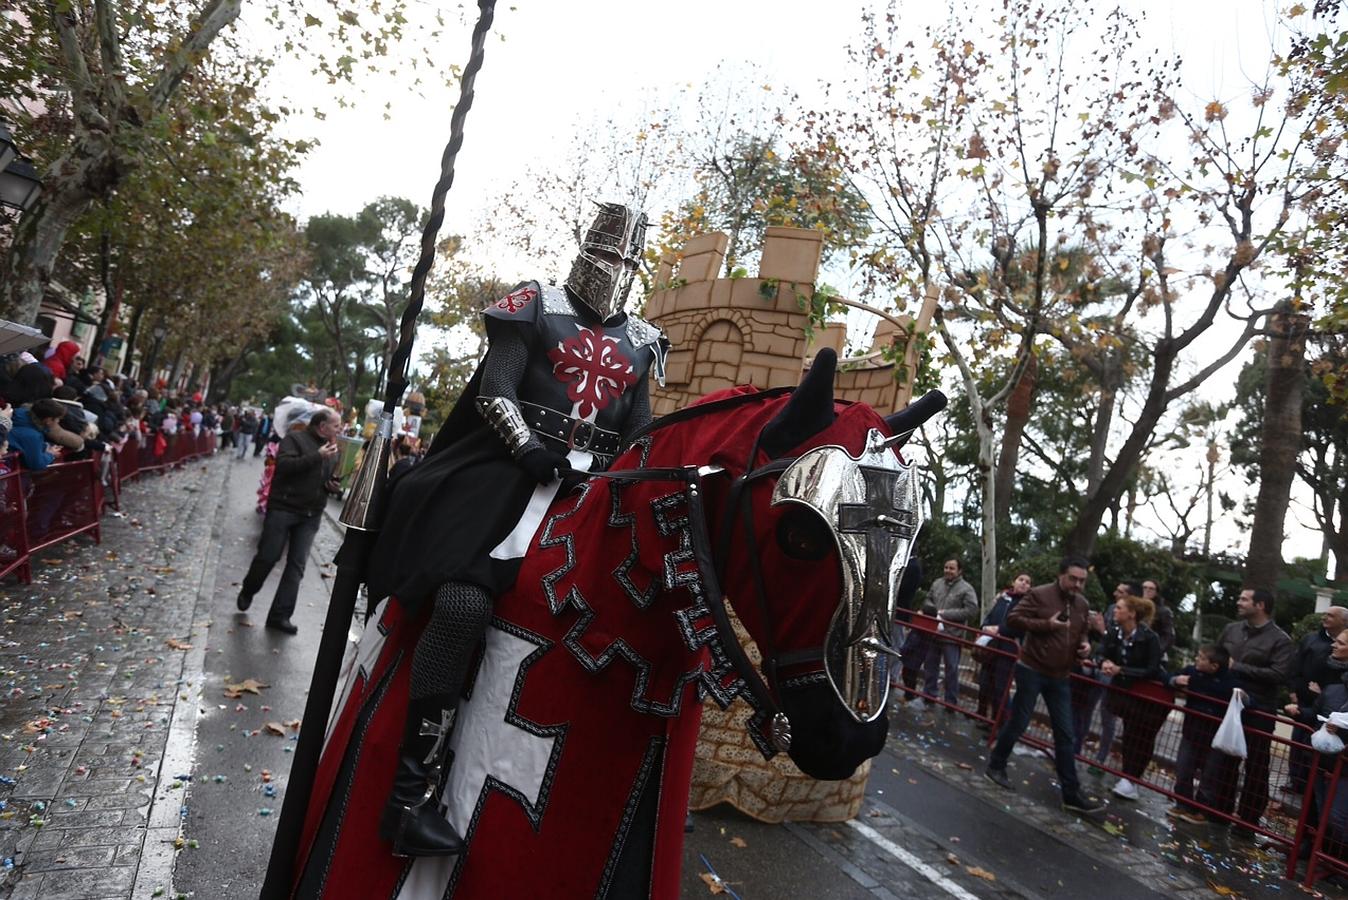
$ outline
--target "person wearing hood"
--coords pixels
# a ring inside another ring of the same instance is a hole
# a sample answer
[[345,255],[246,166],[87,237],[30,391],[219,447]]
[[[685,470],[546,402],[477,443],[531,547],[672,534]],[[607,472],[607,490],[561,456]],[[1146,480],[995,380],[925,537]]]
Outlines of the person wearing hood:
[[48,350],[43,364],[52,377],[62,382],[66,381],[70,374],[71,363],[80,351],[79,345],[73,341],[62,341],[54,348]]

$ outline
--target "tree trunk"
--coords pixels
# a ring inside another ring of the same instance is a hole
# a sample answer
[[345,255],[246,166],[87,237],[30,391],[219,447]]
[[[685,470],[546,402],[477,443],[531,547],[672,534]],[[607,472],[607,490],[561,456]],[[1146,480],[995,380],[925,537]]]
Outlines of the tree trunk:
[[219,371],[212,375],[209,402],[219,402],[225,400],[232,386],[232,382],[237,375],[250,348],[247,344],[243,349],[233,358],[220,367]]
[[1335,573],[1334,580],[1342,584],[1348,583],[1348,483],[1345,483],[1344,490],[1338,501],[1339,525],[1337,530],[1329,535],[1335,559]]
[[36,323],[41,301],[50,282],[53,266],[68,230],[84,213],[95,199],[106,198],[131,168],[115,154],[105,138],[86,136],[80,137],[43,175],[43,193],[33,209],[22,215],[16,228],[0,282],[0,318],[31,325]]
[[994,437],[991,412],[987,405],[979,402],[975,418],[978,440],[977,468],[983,494],[981,514],[982,521],[981,548],[981,575],[979,597],[979,621],[981,622],[985,604],[996,594],[997,557],[996,538],[997,519],[996,515],[997,481],[994,466]]
[[1098,490],[1104,472],[1107,446],[1115,408],[1118,386],[1116,382],[1114,360],[1112,355],[1106,355],[1102,362],[1101,394],[1091,438],[1090,453],[1087,465],[1085,496],[1090,496]]
[[[134,308],[125,346],[121,369],[122,374],[129,376],[133,370],[134,354],[139,335],[140,326],[145,309],[145,304],[140,304]],[[144,387],[144,381],[142,377],[141,382]]]
[[1032,354],[1022,375],[1008,399],[1007,418],[996,469],[996,520],[1001,524],[1009,521],[1011,501],[1014,488],[1014,479],[1023,432],[1029,418],[1032,400],[1037,380],[1037,357]]
[[1297,459],[1302,447],[1301,414],[1306,334],[1309,326],[1309,317],[1289,312],[1285,307],[1270,316],[1269,327],[1272,334],[1267,351],[1267,376],[1260,456],[1260,481],[1246,562],[1245,586],[1273,590],[1281,573],[1284,526]]
[[1125,442],[1096,491],[1089,493],[1077,520],[1065,539],[1065,552],[1070,555],[1079,555],[1089,558],[1094,549],[1099,530],[1104,518],[1120,497],[1132,472],[1135,468],[1167,406],[1166,395],[1177,351],[1163,341],[1156,350],[1149,389],[1138,418]]

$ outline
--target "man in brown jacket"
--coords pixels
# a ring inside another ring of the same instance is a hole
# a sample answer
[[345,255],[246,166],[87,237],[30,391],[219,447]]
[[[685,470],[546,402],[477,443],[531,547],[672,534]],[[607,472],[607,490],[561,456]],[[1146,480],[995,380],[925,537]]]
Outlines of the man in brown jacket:
[[1055,761],[1061,787],[1063,809],[1091,813],[1104,807],[1100,800],[1081,792],[1074,757],[1069,678],[1073,662],[1091,652],[1087,634],[1089,609],[1083,594],[1089,562],[1076,556],[1063,559],[1056,582],[1032,588],[1007,616],[1007,626],[1024,633],[1020,658],[1015,669],[1016,689],[1009,716],[1000,730],[985,773],[988,778],[1007,790],[1014,789],[1005,768],[1015,744],[1029,725],[1038,697],[1043,696],[1048,710],[1054,739]]

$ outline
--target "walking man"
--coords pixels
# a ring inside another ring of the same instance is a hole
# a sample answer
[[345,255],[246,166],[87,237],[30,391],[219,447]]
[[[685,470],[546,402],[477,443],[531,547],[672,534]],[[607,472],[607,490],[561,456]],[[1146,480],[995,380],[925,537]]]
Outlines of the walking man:
[[1076,556],[1063,559],[1056,582],[1032,588],[1007,616],[1007,626],[1024,633],[1021,655],[1015,670],[1016,687],[1010,715],[1000,730],[985,773],[989,779],[1006,789],[1014,790],[1006,769],[1014,745],[1029,725],[1038,697],[1043,696],[1048,710],[1053,734],[1056,767],[1061,787],[1063,809],[1080,812],[1094,812],[1104,807],[1100,800],[1081,792],[1074,756],[1069,679],[1072,662],[1089,654],[1092,648],[1086,638],[1089,609],[1083,593],[1089,562]]
[[238,422],[239,431],[237,439],[236,459],[243,459],[249,447],[253,442],[255,433],[258,429],[259,423],[256,414],[250,409],[243,413]]
[[336,491],[332,475],[338,451],[336,439],[341,420],[333,410],[324,408],[315,411],[306,429],[287,434],[278,449],[265,519],[255,556],[243,581],[237,600],[238,610],[245,611],[288,545],[286,564],[266,620],[266,628],[293,635],[299,629],[289,621],[296,606],[298,590],[304,573],[307,555],[319,526],[327,495]]
[[962,576],[962,565],[960,560],[952,558],[943,563],[943,577],[934,582],[930,590],[927,603],[935,608],[935,615],[938,620],[937,646],[929,650],[925,662],[925,692],[932,697],[937,697],[938,680],[941,664],[945,665],[944,696],[947,712],[953,712],[958,703],[958,680],[961,645],[951,637],[970,638],[970,633],[957,628],[950,629],[950,637],[943,637],[946,631],[946,623],[969,625],[977,622],[979,607],[977,597],[972,587]]

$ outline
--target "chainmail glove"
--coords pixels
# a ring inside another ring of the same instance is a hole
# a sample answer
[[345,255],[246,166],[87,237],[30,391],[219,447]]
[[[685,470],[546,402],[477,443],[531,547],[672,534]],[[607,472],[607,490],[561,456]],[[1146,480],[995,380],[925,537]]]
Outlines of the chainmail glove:
[[561,476],[571,472],[571,466],[566,457],[542,447],[536,447],[523,453],[517,461],[520,467],[541,484],[549,484]]

